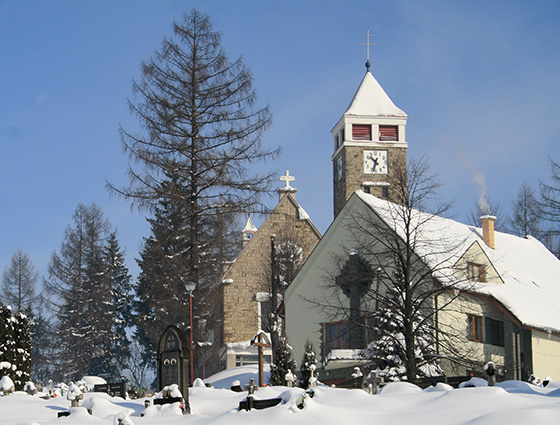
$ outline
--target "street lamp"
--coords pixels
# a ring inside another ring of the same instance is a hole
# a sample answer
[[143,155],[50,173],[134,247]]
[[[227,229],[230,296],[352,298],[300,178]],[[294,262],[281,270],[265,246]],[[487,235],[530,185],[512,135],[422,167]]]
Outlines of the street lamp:
[[190,321],[190,333],[189,331],[190,337],[190,384],[192,387],[193,383],[194,368],[193,365],[193,322],[192,318],[193,314],[192,303],[192,293],[196,287],[196,283],[191,281],[187,281],[185,285],[186,289],[189,294],[189,303],[190,313],[189,317]]

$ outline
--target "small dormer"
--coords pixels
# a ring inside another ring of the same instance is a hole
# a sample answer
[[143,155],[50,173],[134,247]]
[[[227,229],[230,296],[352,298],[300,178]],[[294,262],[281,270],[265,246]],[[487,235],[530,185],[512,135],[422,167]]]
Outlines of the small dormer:
[[504,283],[504,282],[496,269],[482,248],[478,241],[474,241],[457,262],[454,267],[455,270],[466,279],[466,281],[477,283]]

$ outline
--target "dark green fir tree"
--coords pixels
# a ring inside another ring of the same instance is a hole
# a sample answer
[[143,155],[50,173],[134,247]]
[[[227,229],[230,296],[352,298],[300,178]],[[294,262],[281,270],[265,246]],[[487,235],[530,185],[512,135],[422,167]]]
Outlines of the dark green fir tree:
[[269,384],[277,386],[286,385],[286,381],[285,377],[288,372],[296,373],[295,372],[297,366],[292,357],[292,347],[289,346],[286,336],[279,336],[278,340],[278,344],[275,351],[274,359],[274,364],[271,364]]
[[[309,388],[312,375],[312,371],[314,372],[316,367],[317,360],[316,359],[314,347],[312,343],[308,340],[305,345],[305,348],[300,368],[301,376],[300,386],[305,389]],[[313,374],[316,378],[315,372]]]

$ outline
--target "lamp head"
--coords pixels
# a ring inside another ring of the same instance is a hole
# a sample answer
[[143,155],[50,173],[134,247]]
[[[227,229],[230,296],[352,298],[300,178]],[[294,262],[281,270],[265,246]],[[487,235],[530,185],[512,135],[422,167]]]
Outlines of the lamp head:
[[193,294],[192,293],[196,287],[196,283],[191,281],[187,281],[185,284],[185,287],[189,294]]

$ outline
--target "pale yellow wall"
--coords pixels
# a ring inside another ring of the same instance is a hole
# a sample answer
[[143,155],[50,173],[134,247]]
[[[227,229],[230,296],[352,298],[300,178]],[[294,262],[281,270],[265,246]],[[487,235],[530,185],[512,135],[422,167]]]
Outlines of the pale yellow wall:
[[[478,363],[479,367],[490,360],[500,367],[504,365],[505,348],[485,343],[470,341],[468,338],[468,314],[486,317],[490,317],[494,319],[504,321],[504,314],[491,300],[483,297],[479,297],[464,293],[460,293],[457,297],[456,292],[450,291],[438,296],[438,305],[443,306],[449,303],[450,304],[438,313],[439,326],[443,333],[448,332],[456,337],[452,340],[454,347],[460,347],[464,357]],[[452,366],[447,364],[445,367],[450,369],[449,373],[455,375],[464,375],[468,369],[464,367]],[[483,321],[482,328],[483,334],[485,330]]]
[[533,373],[542,380],[547,376],[549,376],[554,380],[560,380],[560,337],[558,336],[538,331],[532,331],[533,370]]

